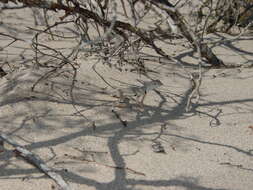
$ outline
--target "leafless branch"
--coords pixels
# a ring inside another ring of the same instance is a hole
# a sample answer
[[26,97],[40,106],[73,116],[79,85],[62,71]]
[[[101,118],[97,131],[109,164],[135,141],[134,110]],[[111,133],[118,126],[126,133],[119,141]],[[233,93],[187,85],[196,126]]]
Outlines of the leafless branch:
[[7,135],[3,134],[0,133],[0,142],[3,142],[12,145],[15,149],[12,151],[15,152],[17,156],[21,157],[29,163],[33,165],[55,181],[62,189],[63,190],[71,190],[70,186],[66,183],[64,179],[51,168],[46,165],[43,160],[36,155],[17,143],[9,137]]

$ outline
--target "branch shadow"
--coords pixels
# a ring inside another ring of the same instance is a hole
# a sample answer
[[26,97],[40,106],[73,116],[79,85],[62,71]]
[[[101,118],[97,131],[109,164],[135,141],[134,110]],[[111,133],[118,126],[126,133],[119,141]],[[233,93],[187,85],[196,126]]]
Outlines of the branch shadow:
[[[170,120],[189,117],[184,114],[188,95],[192,92],[188,88],[178,104],[170,110],[165,109],[164,104],[168,101],[160,92],[156,91],[161,100],[158,106],[145,106],[144,112],[140,112],[136,114],[136,119],[132,121],[128,122],[128,127],[122,127],[119,122],[114,122],[100,126],[95,132],[95,134],[102,134],[109,133],[114,135],[107,138],[107,144],[112,160],[115,165],[123,168],[127,168],[124,158],[120,152],[119,144],[124,139],[126,135],[132,132],[137,133],[138,136],[144,135],[139,129],[146,124],[150,124],[158,122],[164,123]],[[228,189],[211,188],[198,185],[197,180],[190,180],[186,177],[164,180],[146,180],[128,179],[126,170],[114,169],[114,179],[108,183],[104,183],[78,175],[70,171],[66,172],[60,172],[67,180],[73,183],[84,184],[95,188],[98,190],[117,189],[128,190],[132,189],[137,185],[142,185],[154,187],[169,187],[171,186],[182,187],[189,190],[226,190]],[[25,146],[28,150],[34,150],[47,147],[51,147],[66,143],[83,136],[95,135],[92,129],[87,123],[87,121],[81,120],[75,123],[76,125],[89,126],[76,132],[58,137],[53,139],[31,143]],[[56,102],[62,104],[75,104],[75,106],[79,106],[84,108],[104,106],[111,103],[102,99],[97,100],[103,104],[94,105],[93,103],[84,103],[80,101],[68,101],[60,97],[54,98],[56,97],[50,98],[37,97],[35,98],[17,99],[10,101],[2,102],[0,106],[2,107],[7,105],[28,102],[40,101],[45,102]],[[195,142],[202,144],[206,144],[214,146],[222,147],[236,151],[244,155],[252,157],[253,155],[253,151],[249,150],[244,150],[235,146],[202,140],[195,138],[174,134],[165,134],[168,136]],[[237,102],[242,102],[252,101],[253,99],[249,99],[247,100],[242,100],[223,102],[215,102],[213,104],[218,105],[231,104]],[[93,95],[98,91],[90,91],[90,93],[86,93],[82,92],[82,96],[88,99],[96,100]],[[14,172],[10,175],[17,175],[17,172],[30,175],[33,171],[24,169],[19,171]],[[67,121],[61,121],[56,116],[55,120],[62,123],[63,127],[67,127],[68,123],[63,123]],[[24,127],[22,123],[18,130]],[[5,167],[1,172],[7,171]],[[202,106],[211,104],[213,103],[203,104]],[[18,131],[13,131],[13,135]],[[154,113],[151,115],[148,113],[150,112]],[[43,116],[44,118],[48,113]],[[8,170],[8,173],[12,172]]]

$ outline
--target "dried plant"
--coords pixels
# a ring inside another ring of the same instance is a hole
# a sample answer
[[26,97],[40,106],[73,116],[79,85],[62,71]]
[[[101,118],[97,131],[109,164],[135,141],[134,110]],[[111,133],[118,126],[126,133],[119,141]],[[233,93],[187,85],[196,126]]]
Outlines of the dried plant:
[[[247,29],[251,24],[250,19],[243,19],[252,12],[252,1],[246,0],[226,0],[222,1],[206,0],[195,5],[191,1],[181,0],[174,4],[166,0],[122,0],[118,1],[114,0],[59,0],[55,1],[49,0],[0,0],[1,3],[5,5],[0,11],[30,7],[34,13],[35,25],[41,25],[44,27],[30,27],[29,29],[35,33],[31,41],[18,38],[12,35],[4,33],[0,33],[0,35],[12,39],[12,42],[2,47],[4,49],[10,46],[17,41],[22,41],[30,44],[33,49],[35,56],[31,59],[35,67],[48,67],[53,69],[44,77],[46,77],[67,65],[71,67],[75,72],[78,68],[77,59],[83,56],[95,56],[108,66],[116,68],[120,70],[135,71],[139,73],[145,73],[145,61],[150,58],[144,55],[147,48],[154,50],[158,55],[169,62],[175,62],[180,65],[181,63],[171,55],[166,48],[157,46],[158,42],[162,42],[171,43],[172,39],[184,38],[189,42],[189,46],[198,53],[199,59],[198,64],[200,69],[198,81],[201,81],[201,65],[204,62],[212,67],[225,67],[226,65],[213,52],[208,43],[203,40],[207,33],[219,31],[228,32],[232,27],[247,25]],[[71,41],[74,46],[68,47],[68,51],[62,51],[58,48],[55,48],[44,42],[45,37],[51,40]],[[187,15],[180,12],[186,6],[192,7],[192,11]],[[152,17],[149,27],[144,27],[143,24],[148,17]],[[19,5],[15,7],[9,6],[9,1]],[[195,78],[189,73],[191,79]]]

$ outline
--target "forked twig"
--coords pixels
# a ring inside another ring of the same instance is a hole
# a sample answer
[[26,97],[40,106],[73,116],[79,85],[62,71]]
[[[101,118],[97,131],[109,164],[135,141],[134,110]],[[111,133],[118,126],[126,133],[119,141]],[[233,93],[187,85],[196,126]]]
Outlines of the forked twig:
[[[189,112],[191,108],[192,100],[195,96],[196,98],[196,104],[199,100],[200,96],[200,88],[202,80],[202,75],[198,73],[192,73],[190,77],[191,85],[191,92],[187,99],[186,109],[185,107],[186,112]],[[199,71],[200,73],[202,72],[200,71]]]

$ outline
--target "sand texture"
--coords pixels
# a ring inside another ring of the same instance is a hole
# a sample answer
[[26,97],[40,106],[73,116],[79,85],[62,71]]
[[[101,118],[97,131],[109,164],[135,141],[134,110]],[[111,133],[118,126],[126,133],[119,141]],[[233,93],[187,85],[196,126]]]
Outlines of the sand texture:
[[[40,157],[46,164],[63,177],[72,189],[79,190],[250,190],[253,186],[253,70],[249,67],[253,62],[253,39],[251,35],[241,37],[236,41],[223,44],[212,49],[225,63],[244,64],[246,67],[214,69],[203,69],[203,79],[200,91],[200,100],[197,104],[193,104],[190,112],[185,112],[187,98],[190,92],[190,85],[189,76],[182,68],[175,64],[164,64],[153,61],[147,62],[146,67],[156,72],[148,73],[149,78],[132,72],[120,71],[97,62],[96,57],[81,57],[76,60],[79,65],[76,75],[77,80],[73,82],[72,78],[75,74],[70,66],[52,72],[52,68],[35,68],[29,59],[33,58],[34,54],[30,46],[23,42],[18,42],[0,52],[0,60],[3,64],[6,60],[12,67],[20,67],[18,71],[11,73],[0,79],[0,133],[4,133],[21,145]],[[6,144],[0,150],[0,190],[42,190],[57,189],[55,182],[41,171],[21,158],[12,154],[13,147]],[[112,90],[101,77],[117,88],[125,88],[131,86],[141,86],[141,82],[158,79],[164,84],[155,91],[148,93],[144,103],[144,108],[140,109],[136,102],[131,101],[131,106],[124,108],[116,108],[112,113],[112,108],[116,99],[107,94],[105,90]],[[32,13],[29,8],[18,10],[9,10],[1,13],[3,22],[0,32],[9,32],[17,37],[29,40],[35,34],[24,26],[29,23],[33,23]],[[182,52],[178,58],[183,63],[197,63],[196,57],[189,48],[178,48],[167,45],[168,50]],[[54,41],[45,38],[45,42],[54,47],[68,48],[73,46],[72,42],[58,40]],[[11,40],[0,35],[0,47],[8,44]],[[222,38],[221,34],[209,36],[210,40],[216,40]],[[160,145],[165,151],[155,152],[154,147]],[[194,67],[186,66],[189,71],[195,71]],[[47,78],[40,79],[47,73]],[[20,53],[25,59],[20,58]]]

